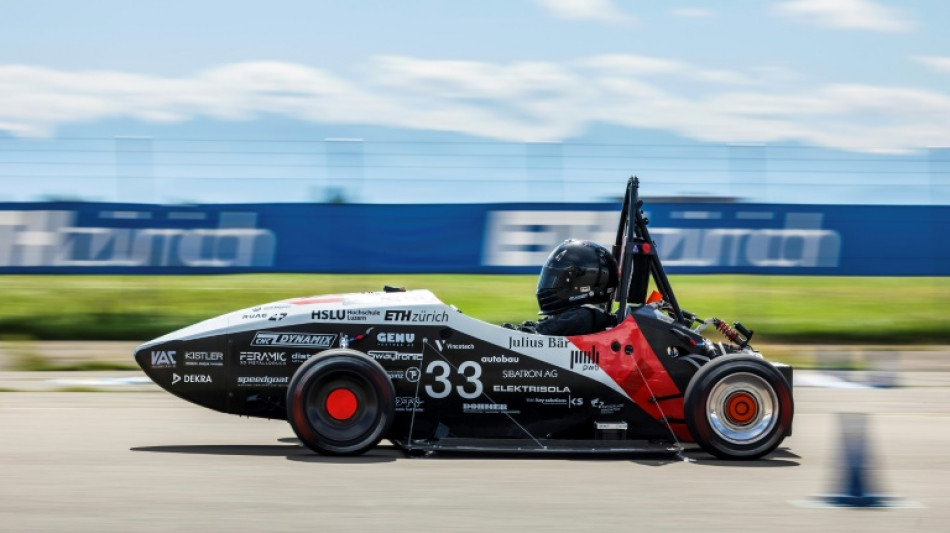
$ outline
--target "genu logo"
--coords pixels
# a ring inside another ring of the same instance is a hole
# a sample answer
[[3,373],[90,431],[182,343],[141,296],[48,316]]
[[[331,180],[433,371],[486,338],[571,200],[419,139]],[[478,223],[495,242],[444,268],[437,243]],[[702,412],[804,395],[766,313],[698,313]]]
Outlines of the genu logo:
[[175,359],[176,351],[151,351],[151,368],[155,369],[160,368],[172,368],[176,367],[177,363]]

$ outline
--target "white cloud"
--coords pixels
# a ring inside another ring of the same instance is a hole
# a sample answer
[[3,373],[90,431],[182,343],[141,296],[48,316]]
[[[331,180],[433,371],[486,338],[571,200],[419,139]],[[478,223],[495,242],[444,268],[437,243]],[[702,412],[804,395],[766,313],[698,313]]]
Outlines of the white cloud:
[[774,5],[773,10],[777,15],[801,21],[819,27],[838,29],[863,30],[894,33],[910,32],[916,24],[896,10],[885,7],[870,0],[791,0]]
[[936,71],[943,73],[950,74],[950,57],[930,56],[917,56],[912,58],[913,60],[926,66]]
[[[666,131],[693,139],[721,142],[792,142],[851,149],[900,151],[945,144],[950,135],[950,92],[909,87],[850,84],[808,85],[784,70],[775,75],[766,66],[740,71],[712,69],[666,58],[620,54],[588,57],[567,63],[538,62],[494,63],[471,61],[437,61],[400,56],[382,56],[357,71],[366,73],[351,78],[303,65],[279,62],[251,62],[222,65],[185,77],[166,77],[102,71],[69,72],[29,66],[0,65],[0,129],[19,136],[52,136],[60,125],[125,117],[154,122],[183,121],[209,116],[223,121],[252,120],[259,115],[276,114],[312,122],[373,125],[455,132],[511,141],[554,141],[572,138],[596,122]],[[925,64],[947,65],[947,58],[921,58]]]
[[674,8],[671,12],[674,16],[686,18],[705,18],[712,17],[714,14],[712,10],[701,8]]
[[536,0],[534,1],[558,18],[574,20],[587,20],[596,21],[619,25],[630,25],[636,23],[636,18],[625,13],[615,6],[612,0]]

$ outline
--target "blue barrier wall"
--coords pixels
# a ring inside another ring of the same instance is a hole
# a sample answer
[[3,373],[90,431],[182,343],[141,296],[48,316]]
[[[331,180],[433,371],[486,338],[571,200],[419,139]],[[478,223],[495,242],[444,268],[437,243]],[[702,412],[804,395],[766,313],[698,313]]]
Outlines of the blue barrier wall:
[[[568,237],[588,238],[609,246],[616,234],[619,204],[324,205],[320,204],[260,204],[173,206],[99,203],[0,203],[0,273],[154,273],[268,272],[389,273],[536,273],[552,247]],[[738,273],[840,275],[950,275],[950,206],[872,206],[660,203],[647,206],[652,233],[667,270],[672,273]]]

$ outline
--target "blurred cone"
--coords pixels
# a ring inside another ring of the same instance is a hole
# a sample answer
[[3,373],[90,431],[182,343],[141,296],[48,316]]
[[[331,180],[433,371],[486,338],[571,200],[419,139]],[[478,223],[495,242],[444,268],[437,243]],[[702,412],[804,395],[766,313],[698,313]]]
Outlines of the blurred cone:
[[868,466],[869,455],[866,434],[866,427],[867,413],[839,413],[839,418],[842,430],[843,444],[843,454],[841,468],[841,486],[838,492],[816,497],[829,505],[852,507],[884,507],[890,505],[896,497],[874,493],[872,489],[873,485],[871,471]]

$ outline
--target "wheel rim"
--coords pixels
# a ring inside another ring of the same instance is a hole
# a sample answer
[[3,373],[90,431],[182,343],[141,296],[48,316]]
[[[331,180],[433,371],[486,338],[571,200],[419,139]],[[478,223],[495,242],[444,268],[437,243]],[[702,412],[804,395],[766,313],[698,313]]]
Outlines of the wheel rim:
[[326,440],[341,445],[364,438],[376,425],[376,421],[382,415],[378,406],[378,395],[371,383],[362,376],[354,372],[342,370],[328,373],[315,381],[305,392],[304,406],[307,420],[316,433]]
[[735,444],[747,444],[755,441],[770,433],[778,422],[778,397],[772,386],[763,378],[754,374],[742,372],[728,375],[723,378],[712,387],[707,402],[707,417],[711,427],[722,439]]

